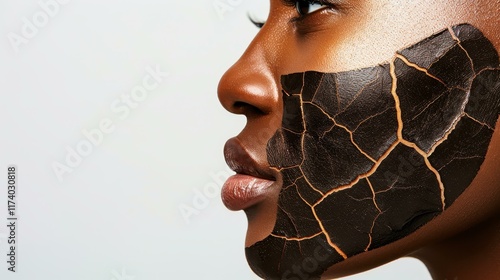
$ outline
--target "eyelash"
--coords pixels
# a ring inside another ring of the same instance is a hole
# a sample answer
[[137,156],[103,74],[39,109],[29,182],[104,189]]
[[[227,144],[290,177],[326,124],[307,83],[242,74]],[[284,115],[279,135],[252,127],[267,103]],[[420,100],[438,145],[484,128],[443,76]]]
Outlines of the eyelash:
[[[330,8],[336,8],[337,6],[336,4],[330,3],[324,3],[327,1],[319,0],[305,0],[310,4],[318,4],[327,6]],[[260,21],[253,18],[252,15],[248,14],[248,17],[251,22],[259,29],[263,27],[265,23],[265,21]],[[282,0],[283,4],[290,7],[296,8],[299,0]],[[298,22],[305,18],[308,14],[304,15],[300,14],[298,10],[297,12],[298,15],[291,19],[291,22]]]
[[258,28],[259,28],[259,29],[263,27],[266,21],[264,21],[256,20],[249,12],[247,15],[248,18],[251,22],[253,24]]

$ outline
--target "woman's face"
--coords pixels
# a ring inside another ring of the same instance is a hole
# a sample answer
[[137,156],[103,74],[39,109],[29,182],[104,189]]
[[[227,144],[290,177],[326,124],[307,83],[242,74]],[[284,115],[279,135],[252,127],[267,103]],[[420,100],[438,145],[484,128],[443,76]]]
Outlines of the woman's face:
[[270,14],[264,26],[238,62],[227,71],[219,83],[219,99],[230,112],[247,115],[247,124],[240,134],[226,143],[225,152],[227,162],[238,174],[227,181],[222,194],[225,204],[232,210],[245,210],[249,223],[246,242],[248,263],[257,274],[266,279],[309,279],[338,276],[358,272],[410,253],[432,241],[455,234],[482,220],[500,204],[499,167],[500,133],[495,129],[500,109],[500,70],[498,52],[500,45],[498,12],[500,3],[494,0],[470,1],[419,0],[413,1],[371,0],[294,1],[271,0]]

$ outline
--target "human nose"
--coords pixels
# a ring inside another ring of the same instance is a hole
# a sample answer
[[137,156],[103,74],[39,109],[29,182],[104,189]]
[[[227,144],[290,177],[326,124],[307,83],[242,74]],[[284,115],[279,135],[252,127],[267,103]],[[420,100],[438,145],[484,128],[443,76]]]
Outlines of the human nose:
[[276,170],[271,168],[268,158],[268,144],[281,125],[283,106],[279,76],[280,68],[280,51],[277,37],[270,28],[272,24],[263,27],[238,61],[226,71],[219,82],[218,91],[219,100],[225,109],[232,113],[246,116],[247,122],[244,128],[236,137],[229,140],[230,143],[238,143],[244,151],[243,158],[252,160],[252,168],[256,169],[263,178],[277,178]]
[[245,115],[249,125],[253,120],[267,118],[278,114],[281,108],[279,100],[280,97],[275,75],[272,70],[271,61],[271,53],[266,50],[266,44],[262,44],[262,36],[257,36],[239,60],[231,67],[226,72],[222,77],[219,83],[218,90],[218,96],[221,103],[225,109],[232,113]]

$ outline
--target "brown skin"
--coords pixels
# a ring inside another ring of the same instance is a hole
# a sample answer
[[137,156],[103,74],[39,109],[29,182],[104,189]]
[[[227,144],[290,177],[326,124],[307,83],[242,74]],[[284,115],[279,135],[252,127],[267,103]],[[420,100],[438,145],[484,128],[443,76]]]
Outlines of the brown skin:
[[[285,74],[310,70],[326,72],[337,72],[371,66],[388,60],[399,50],[449,26],[464,23],[475,25],[500,51],[500,2],[495,0],[466,1],[424,0],[407,1],[385,0],[347,0],[335,11],[324,9],[310,14],[298,23],[289,21],[298,15],[294,7],[284,6],[280,0],[271,0],[271,10],[265,25],[236,64],[230,68],[222,78],[219,85],[219,97],[224,107],[232,113],[243,114],[248,118],[247,125],[237,137],[252,157],[264,168],[269,168],[266,157],[266,144],[281,124],[282,107],[280,77]],[[333,266],[322,276],[326,279],[353,274],[378,266],[403,256],[416,257],[426,264],[434,279],[491,279],[500,273],[500,171],[500,125],[498,122],[485,160],[472,184],[451,207],[438,217],[407,237],[385,246],[350,258]],[[249,246],[271,234],[275,222],[276,204],[279,191],[277,186],[273,193],[261,203],[245,210],[249,220],[246,245]]]

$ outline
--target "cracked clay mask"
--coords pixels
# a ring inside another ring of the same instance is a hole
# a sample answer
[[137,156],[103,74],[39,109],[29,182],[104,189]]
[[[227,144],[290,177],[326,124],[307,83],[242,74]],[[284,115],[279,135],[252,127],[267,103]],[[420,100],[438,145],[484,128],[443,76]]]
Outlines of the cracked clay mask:
[[281,171],[283,186],[279,196],[277,219],[272,235],[246,249],[247,258],[253,270],[264,279],[317,279],[330,266],[352,256],[389,244],[412,233],[448,208],[470,184],[477,174],[485,157],[499,113],[500,103],[500,69],[497,51],[479,30],[467,24],[451,27],[396,53],[389,62],[368,68],[336,73],[325,73],[310,71],[282,76],[284,110],[281,127],[269,141],[267,147],[268,160],[271,166]]

